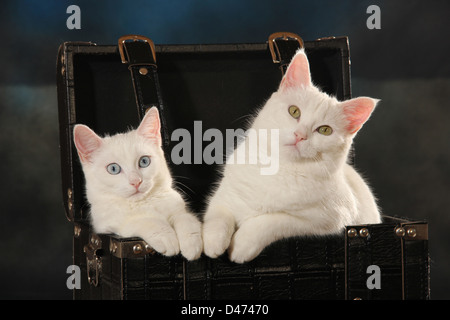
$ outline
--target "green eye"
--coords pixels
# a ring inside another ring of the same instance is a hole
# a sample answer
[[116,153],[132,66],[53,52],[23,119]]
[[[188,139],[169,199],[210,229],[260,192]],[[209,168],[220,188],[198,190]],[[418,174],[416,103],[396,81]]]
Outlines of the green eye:
[[333,129],[329,126],[326,125],[318,127],[317,131],[321,134],[327,136],[331,135],[333,133]]
[[300,117],[301,113],[300,109],[296,106],[295,105],[291,105],[288,110],[290,115],[295,119],[301,118]]

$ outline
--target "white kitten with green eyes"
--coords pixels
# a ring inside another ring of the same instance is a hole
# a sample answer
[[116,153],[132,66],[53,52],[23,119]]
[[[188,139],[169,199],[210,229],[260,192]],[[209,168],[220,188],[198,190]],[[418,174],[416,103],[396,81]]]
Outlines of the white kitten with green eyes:
[[[289,66],[277,92],[273,94],[255,118],[251,127],[256,132],[277,129],[279,134],[279,171],[273,175],[261,175],[262,159],[256,164],[226,164],[221,182],[214,194],[209,200],[209,205],[204,216],[203,237],[205,254],[213,258],[219,256],[228,248],[230,260],[240,263],[252,260],[269,244],[280,239],[294,236],[335,234],[341,232],[346,225],[380,223],[379,211],[371,191],[365,182],[352,166],[347,163],[349,152],[355,134],[367,120],[375,107],[377,100],[365,96],[341,102],[322,92],[311,83],[309,64],[304,51],[300,50],[294,57]],[[241,148],[247,148],[248,136],[234,153]],[[267,139],[267,150],[271,150],[271,139]],[[260,134],[258,139],[265,139]]]
[[157,108],[150,108],[137,129],[126,133],[101,138],[85,125],[76,125],[74,129],[74,140],[83,169],[86,182],[86,195],[91,207],[90,217],[93,228],[98,233],[114,233],[124,237],[140,237],[158,252],[167,256],[177,255],[180,251],[189,260],[197,259],[202,253],[201,223],[195,216],[187,211],[185,203],[180,194],[173,189],[173,182],[161,146],[160,121]]

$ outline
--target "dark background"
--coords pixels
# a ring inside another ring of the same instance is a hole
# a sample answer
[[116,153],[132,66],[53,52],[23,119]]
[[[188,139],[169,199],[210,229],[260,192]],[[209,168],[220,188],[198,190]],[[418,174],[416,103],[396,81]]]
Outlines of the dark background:
[[[0,299],[72,299],[72,293],[66,287],[66,269],[71,263],[71,246],[73,227],[65,218],[60,183],[60,169],[55,69],[58,46],[65,41],[90,41],[100,44],[116,44],[119,37],[126,34],[140,34],[150,37],[157,44],[233,43],[264,42],[271,33],[278,31],[292,31],[309,40],[329,36],[349,36],[351,52],[353,96],[366,95],[382,99],[374,115],[356,138],[356,167],[368,178],[376,193],[384,213],[416,219],[425,219],[429,221],[431,264],[431,298],[436,299],[450,299],[450,211],[450,96],[449,29],[450,1],[319,1],[247,0],[105,1],[20,0],[2,2],[0,8],[0,182]],[[66,28],[67,6],[75,4],[81,8],[81,30],[70,30]],[[381,30],[369,30],[366,26],[367,6],[377,4],[381,10]]]

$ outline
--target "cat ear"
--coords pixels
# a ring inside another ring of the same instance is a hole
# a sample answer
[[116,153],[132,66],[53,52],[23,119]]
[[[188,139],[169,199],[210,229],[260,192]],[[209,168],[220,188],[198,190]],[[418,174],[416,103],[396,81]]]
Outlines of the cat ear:
[[305,53],[303,49],[299,49],[293,58],[289,65],[283,78],[280,85],[280,90],[284,90],[288,88],[297,87],[305,87],[311,85],[311,78],[310,74],[309,63]]
[[145,115],[139,126],[137,130],[138,133],[146,138],[151,140],[155,142],[159,146],[163,145],[162,144],[160,129],[160,121],[158,109],[156,107],[152,107]]
[[81,162],[85,163],[86,162],[90,162],[91,154],[100,147],[102,143],[102,139],[93,131],[88,127],[84,125],[76,125],[74,128],[74,142],[77,149],[78,154],[80,158]]
[[345,117],[348,123],[346,128],[349,133],[352,134],[356,133],[368,119],[372,113],[375,107],[379,100],[367,97],[359,97],[353,99],[342,102],[341,106],[343,109]]

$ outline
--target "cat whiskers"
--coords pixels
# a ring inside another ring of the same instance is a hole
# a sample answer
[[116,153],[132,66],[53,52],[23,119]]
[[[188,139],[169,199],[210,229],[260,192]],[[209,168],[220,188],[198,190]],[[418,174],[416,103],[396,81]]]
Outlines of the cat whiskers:
[[251,121],[253,120],[254,116],[253,114],[248,114],[237,118],[230,123],[235,123],[243,119],[244,119],[250,124]]
[[175,179],[175,178],[179,179],[180,178],[189,179],[188,177],[178,176],[173,176],[173,181],[175,185],[174,188],[179,191],[183,193],[184,195],[188,196],[188,195],[185,190],[179,187],[181,186],[187,189],[194,194],[196,194],[195,191],[183,183]]

